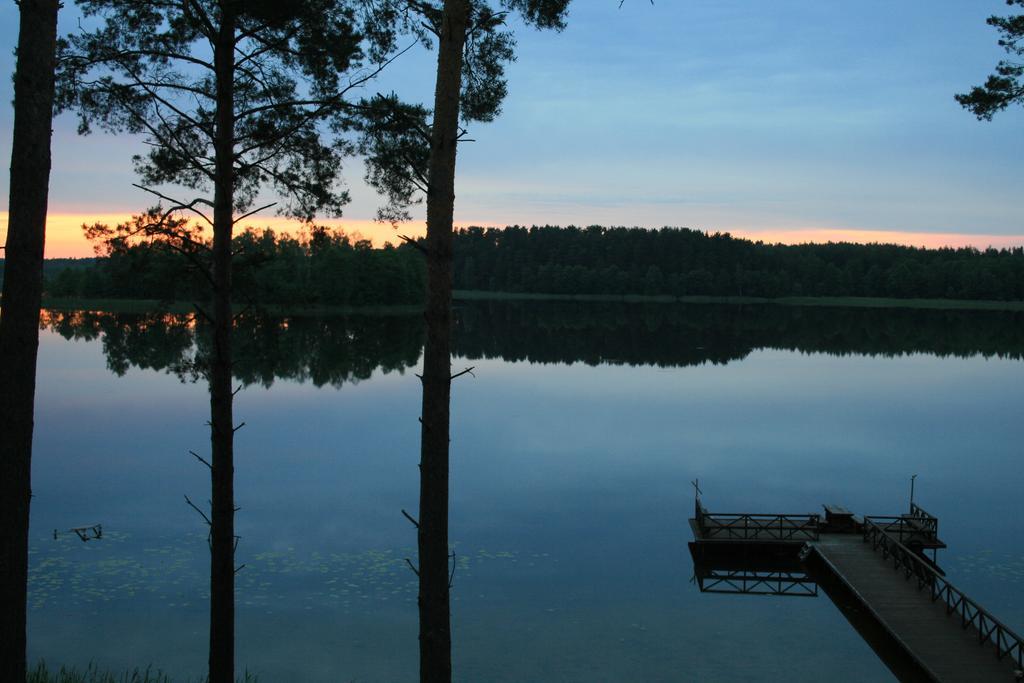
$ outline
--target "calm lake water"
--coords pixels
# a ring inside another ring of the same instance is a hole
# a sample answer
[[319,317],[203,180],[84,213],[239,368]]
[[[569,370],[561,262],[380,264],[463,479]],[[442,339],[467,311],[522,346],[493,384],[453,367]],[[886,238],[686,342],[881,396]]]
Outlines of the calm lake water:
[[[460,681],[885,681],[893,678],[827,597],[790,598],[699,593],[687,547],[695,477],[700,479],[705,506],[716,512],[819,512],[823,503],[839,503],[860,514],[899,514],[907,507],[910,475],[918,473],[916,501],[940,518],[940,534],[950,547],[938,556],[950,579],[1016,630],[1024,632],[1024,313],[694,305],[463,303],[457,312],[455,370],[474,367],[453,389],[451,533],[457,556],[453,593],[454,668]],[[238,556],[238,661],[264,681],[413,681],[417,671],[416,584],[403,558],[415,558],[413,530],[399,510],[417,508],[420,317],[396,316],[245,320],[239,326],[237,419],[246,423],[236,440]],[[51,312],[42,331],[33,479],[29,643],[31,660],[122,669],[150,663],[184,681],[202,675],[206,660],[208,550],[203,522],[183,501],[208,498],[207,472],[187,451],[208,454],[207,391],[200,375],[204,339],[184,317]],[[59,529],[102,522],[103,539],[84,543]]]

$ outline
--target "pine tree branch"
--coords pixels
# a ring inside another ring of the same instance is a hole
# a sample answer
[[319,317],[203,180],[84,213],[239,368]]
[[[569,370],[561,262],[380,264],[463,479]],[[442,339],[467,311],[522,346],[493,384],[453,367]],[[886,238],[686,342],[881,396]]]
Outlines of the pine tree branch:
[[204,520],[207,525],[212,527],[212,522],[207,514],[204,512],[193,503],[186,494],[184,497],[187,504],[199,514]]
[[192,455],[203,464],[207,466],[212,471],[212,466],[209,462],[193,451],[189,449],[189,453]]

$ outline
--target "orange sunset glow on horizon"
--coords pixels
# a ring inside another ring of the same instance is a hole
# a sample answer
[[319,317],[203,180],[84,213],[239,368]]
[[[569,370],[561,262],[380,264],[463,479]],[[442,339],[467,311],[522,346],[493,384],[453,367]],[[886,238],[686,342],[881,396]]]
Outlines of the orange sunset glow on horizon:
[[[85,238],[82,229],[83,224],[103,223],[113,225],[125,222],[131,218],[130,213],[73,213],[51,212],[47,216],[46,258],[82,258],[94,256],[94,244]],[[343,232],[353,239],[369,239],[377,248],[388,242],[396,244],[402,241],[400,235],[415,237],[425,235],[425,223],[413,221],[394,226],[370,220],[324,219],[315,221],[316,225],[324,225]],[[275,216],[254,218],[243,222],[243,227],[264,228],[268,227],[278,232],[300,234],[306,227],[302,222]],[[0,237],[6,239],[8,212],[4,211],[0,213]]]
[[[1024,246],[1024,235],[1005,235],[810,227],[806,228],[780,229],[723,228],[708,232],[728,232],[735,237],[768,243],[794,244],[835,242],[870,243],[888,243],[927,248],[1008,248]],[[46,258],[81,258],[94,256],[94,245],[83,236],[82,224],[106,223],[112,225],[129,220],[130,213],[66,213],[56,212],[48,214],[46,244]],[[353,239],[369,239],[377,248],[387,243],[397,244],[402,241],[400,235],[417,237],[425,235],[425,221],[411,221],[394,226],[367,219],[323,219],[314,222],[343,232]],[[296,220],[274,216],[256,217],[244,223],[244,227],[263,228],[268,227],[278,232],[301,234],[307,227]],[[504,227],[494,223],[482,221],[456,221],[457,227],[477,226],[490,227]],[[0,213],[0,235],[6,237],[7,211]]]

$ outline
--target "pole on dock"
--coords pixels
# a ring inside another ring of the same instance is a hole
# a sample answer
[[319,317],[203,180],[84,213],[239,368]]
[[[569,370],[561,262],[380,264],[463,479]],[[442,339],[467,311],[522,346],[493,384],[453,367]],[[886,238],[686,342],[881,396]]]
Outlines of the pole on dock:
[[914,497],[914,493],[915,479],[919,475],[915,474],[911,476],[910,499],[910,509],[908,512],[913,513]]

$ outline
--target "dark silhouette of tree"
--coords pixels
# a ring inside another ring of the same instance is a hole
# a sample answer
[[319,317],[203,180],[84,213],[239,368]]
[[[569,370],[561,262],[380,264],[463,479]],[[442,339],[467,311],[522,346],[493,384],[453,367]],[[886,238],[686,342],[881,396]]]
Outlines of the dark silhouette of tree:
[[422,18],[421,26],[438,41],[438,57],[431,124],[426,123],[427,112],[421,107],[404,104],[393,98],[377,98],[373,106],[390,114],[376,117],[388,124],[367,126],[368,181],[386,192],[391,202],[383,217],[400,218],[418,190],[426,196],[427,236],[420,246],[427,260],[426,324],[427,338],[424,355],[420,474],[421,478],[419,517],[417,524],[419,565],[420,677],[422,681],[447,681],[451,679],[450,589],[448,529],[448,496],[451,366],[451,301],[453,266],[453,225],[456,149],[463,132],[459,121],[490,121],[498,115],[507,90],[503,66],[514,57],[514,39],[504,27],[509,12],[519,12],[526,22],[541,28],[562,28],[569,0],[501,0],[496,10],[488,0],[445,0],[441,3],[407,0],[382,0],[380,4],[396,12],[412,10]]
[[0,537],[0,603],[4,611],[0,622],[0,681],[24,681],[26,676],[26,629],[28,541],[31,488],[31,461],[40,307],[42,293],[44,242],[50,168],[51,125],[55,92],[54,80],[58,0],[21,0],[16,70],[14,80],[14,118],[9,195],[9,217],[3,280],[3,304],[0,313],[0,456],[0,503],[5,527]]
[[[1024,104],[1024,54],[1024,14],[1003,17],[991,15],[986,22],[997,29],[1000,34],[999,44],[1011,58],[998,62],[994,73],[990,75],[982,86],[974,86],[969,93],[956,95],[955,99],[965,108],[969,110],[980,120],[991,120],[994,114],[1005,109],[1013,103]],[[1006,5],[1024,7],[1024,0],[1006,0]]]
[[462,87],[463,51],[471,20],[471,0],[445,0],[441,20],[435,27],[439,37],[438,60],[430,151],[426,180],[427,198],[427,291],[425,317],[427,329],[422,380],[420,487],[418,527],[420,680],[426,682],[451,681],[450,583],[449,570],[449,470],[451,355],[452,229],[455,193],[454,182]]
[[[114,238],[161,235],[192,259],[209,286],[211,304],[196,307],[212,328],[212,349],[205,367],[210,393],[211,456],[209,461],[212,495],[209,515],[198,509],[211,528],[211,601],[209,681],[227,683],[234,681],[234,595],[235,553],[233,473],[234,432],[232,374],[232,235],[234,226],[254,211],[259,192],[269,185],[283,200],[281,212],[309,220],[321,210],[338,215],[348,196],[335,184],[343,156],[353,149],[341,134],[325,143],[324,131],[344,131],[348,91],[371,78],[384,65],[379,45],[358,32],[356,6],[333,0],[304,0],[284,3],[271,0],[178,0],[156,3],[139,0],[79,0],[87,21],[96,21],[100,27],[71,34],[64,45],[62,104],[79,112],[81,133],[96,125],[109,131],[142,134],[151,150],[133,160],[147,190],[167,204],[123,228]],[[196,231],[172,221],[189,212],[213,229],[207,259],[197,258],[206,248]],[[188,191],[213,191],[190,200],[173,197],[175,190],[157,191],[154,187],[169,184]],[[375,67],[366,71],[365,43]]]

